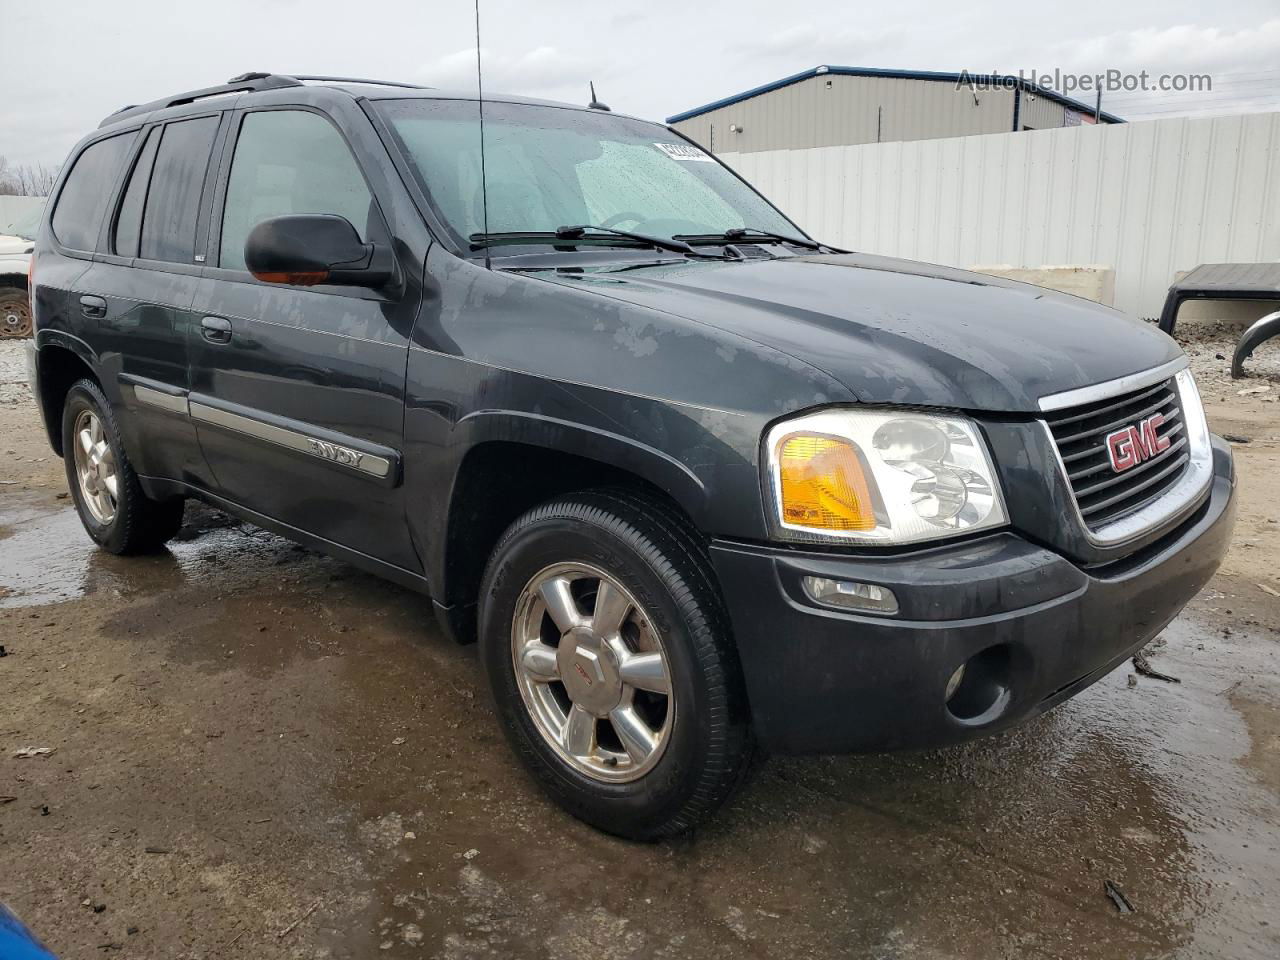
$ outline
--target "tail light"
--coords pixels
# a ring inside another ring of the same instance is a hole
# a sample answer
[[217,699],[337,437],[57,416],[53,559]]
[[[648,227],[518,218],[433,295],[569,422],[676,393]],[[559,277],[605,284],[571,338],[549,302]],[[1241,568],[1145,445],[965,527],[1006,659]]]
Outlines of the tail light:
[[33,328],[34,333],[35,303],[35,293],[34,274],[36,259],[34,248],[30,255],[27,273],[29,304]]

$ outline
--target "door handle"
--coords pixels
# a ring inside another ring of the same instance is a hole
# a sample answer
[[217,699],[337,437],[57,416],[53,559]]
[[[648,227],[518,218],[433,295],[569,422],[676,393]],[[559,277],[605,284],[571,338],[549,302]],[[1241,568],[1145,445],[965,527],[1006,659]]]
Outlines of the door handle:
[[232,337],[232,327],[231,322],[221,317],[207,316],[201,319],[201,333],[204,339],[212,343],[229,343]]
[[107,303],[105,299],[99,296],[87,295],[79,297],[82,315],[91,319],[98,319],[105,318],[107,314]]

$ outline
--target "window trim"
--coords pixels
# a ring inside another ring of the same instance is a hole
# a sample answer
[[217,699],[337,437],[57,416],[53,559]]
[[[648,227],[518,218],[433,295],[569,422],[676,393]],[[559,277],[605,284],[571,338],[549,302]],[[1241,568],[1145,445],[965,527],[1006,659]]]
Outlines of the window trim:
[[[156,161],[163,147],[164,136],[172,125],[211,118],[218,118],[210,145],[206,168],[197,202],[194,229],[192,261],[188,263],[176,261],[141,257],[141,232],[140,237],[139,256],[133,259],[133,265],[149,269],[160,267],[174,267],[187,268],[175,272],[197,272],[203,267],[207,249],[201,254],[202,245],[207,248],[207,238],[201,237],[201,217],[207,205],[210,173],[216,167],[215,156],[219,157],[219,141],[226,123],[226,111],[209,111],[174,118],[164,121],[160,139],[157,145]],[[155,161],[148,183],[147,199],[150,198]],[[146,209],[144,205],[143,226],[146,221]],[[123,202],[122,193],[117,202]]]
[[[325,110],[306,104],[286,103],[247,106],[234,110],[228,125],[210,213],[206,241],[206,259],[203,275],[212,279],[262,286],[274,289],[303,289],[260,281],[248,271],[222,267],[220,263],[222,232],[231,171],[245,118],[251,114],[286,111],[312,113],[326,121],[341,139],[366,186],[381,223],[386,242],[394,243],[394,236],[383,203],[351,139],[332,115]],[[307,287],[305,291],[368,300],[387,300],[386,292],[366,288],[334,284],[321,284]]]
[[[113,130],[84,142],[67,165],[48,208],[48,234],[57,253],[72,258],[92,261],[96,259],[101,249],[103,237],[102,232],[107,213],[114,205],[123,175],[119,171],[108,190],[108,204],[100,221],[93,250],[84,250],[68,246],[57,236],[53,223],[54,217],[64,197],[65,190],[77,165],[91,147],[118,136],[130,136],[136,139],[142,124],[122,130]],[[126,157],[131,158],[137,142],[130,145]]]
[[[209,159],[198,205],[192,263],[124,256],[114,252],[114,235],[129,178],[132,174],[146,141],[145,134],[133,146],[128,165],[128,173],[121,177],[116,186],[111,202],[112,215],[105,219],[99,241],[100,252],[92,258],[99,262],[181,275],[201,275],[205,265],[204,261],[197,258],[207,255],[207,236],[202,234],[202,229],[207,227],[208,208],[212,198],[212,181],[219,169],[231,110],[225,109],[207,110],[153,120],[139,126],[134,132],[166,127],[170,124],[213,117],[219,120],[209,154]],[[148,197],[154,166],[154,157],[151,171],[148,175]],[[159,136],[163,139],[163,128]]]
[[[127,165],[128,169],[119,186],[119,195],[116,199],[113,211],[108,219],[104,255],[123,261],[130,261],[137,258],[119,254],[116,245],[116,239],[124,202],[132,178],[142,160],[151,137],[155,130],[163,127],[162,123],[145,124],[139,131],[138,141],[134,145]],[[144,194],[142,214],[139,218],[139,241],[141,234],[141,223],[145,213],[146,199],[150,191],[150,183],[154,167],[155,153],[151,158],[151,164],[146,174],[146,189]],[[156,142],[158,151],[160,133]]]

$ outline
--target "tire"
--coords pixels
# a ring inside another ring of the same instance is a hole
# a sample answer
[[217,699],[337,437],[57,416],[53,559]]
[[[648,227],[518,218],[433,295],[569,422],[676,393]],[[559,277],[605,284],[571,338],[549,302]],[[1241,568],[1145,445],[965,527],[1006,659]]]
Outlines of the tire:
[[[182,524],[184,500],[155,501],[145,496],[122,445],[118,425],[113,409],[96,382],[82,378],[72,386],[64,403],[62,422],[63,457],[69,488],[81,520],[90,537],[104,549],[115,554],[134,554],[155,551],[175,536]],[[94,454],[103,468],[88,484],[81,482],[81,471],[94,463],[93,456],[87,453],[78,434],[88,430]],[[115,493],[111,495],[107,479],[108,475],[114,479]],[[110,511],[103,505],[109,500]],[[100,429],[93,429],[94,420]],[[100,495],[105,490],[106,500]]]
[[[571,495],[531,509],[508,528],[494,549],[482,581],[479,617],[480,652],[507,740],[540,785],[572,815],[606,832],[634,840],[653,840],[685,832],[716,811],[734,791],[749,766],[753,745],[741,670],[706,552],[683,518],[661,501],[628,491],[600,490]],[[575,615],[611,619],[597,607],[607,580],[618,610],[627,609],[621,626],[595,647],[585,624],[564,632],[534,584],[567,580]],[[556,735],[558,717],[586,709],[591,734],[575,742],[594,745],[584,757],[567,748],[570,734]],[[655,648],[666,675],[629,688],[622,680],[637,663],[655,664]],[[640,715],[656,747],[645,755],[646,740],[635,736],[634,716]],[[537,647],[537,671],[524,668],[527,648]],[[592,702],[598,691],[581,666],[590,666],[605,702]],[[556,667],[552,668],[545,647],[554,643]],[[608,706],[618,688],[623,692],[618,708]],[[666,683],[670,693],[652,692]],[[619,639],[625,649],[615,658]]]
[[33,328],[30,302],[26,291],[18,288],[10,287],[0,287],[0,339],[14,339],[31,337]]

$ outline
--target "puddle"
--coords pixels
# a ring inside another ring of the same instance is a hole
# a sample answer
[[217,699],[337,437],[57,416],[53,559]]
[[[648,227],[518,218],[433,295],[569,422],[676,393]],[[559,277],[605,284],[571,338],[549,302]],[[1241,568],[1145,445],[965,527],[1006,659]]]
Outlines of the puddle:
[[71,600],[97,590],[118,588],[121,582],[101,559],[101,552],[85,533],[74,508],[66,507],[52,510],[40,508],[31,503],[7,504],[0,514],[0,526],[8,533],[0,543],[5,562],[0,567],[0,608],[37,606]]
[[47,500],[31,497],[8,500],[0,511],[0,608],[32,607],[68,601],[109,591],[121,596],[161,592],[179,588],[215,564],[234,563],[246,576],[272,568],[282,556],[296,549],[288,542],[258,529],[236,523],[231,517],[189,501],[184,526],[178,537],[162,551],[146,556],[117,557],[100,549],[85,532],[74,507],[66,500],[52,506]]

